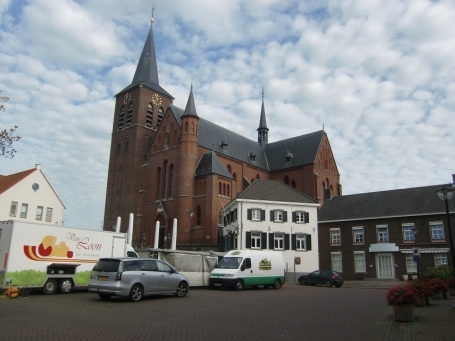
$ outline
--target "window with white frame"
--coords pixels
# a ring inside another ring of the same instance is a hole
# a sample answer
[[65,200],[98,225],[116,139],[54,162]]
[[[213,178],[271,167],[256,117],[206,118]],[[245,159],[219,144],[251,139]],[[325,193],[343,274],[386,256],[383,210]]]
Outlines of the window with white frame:
[[340,228],[332,228],[334,229],[330,229],[330,233],[331,245],[340,245],[341,243],[341,239]]
[[20,218],[25,218],[27,217],[28,205],[28,204],[23,203],[21,207]]
[[297,234],[296,237],[296,250],[306,250],[306,235],[304,234]]
[[388,227],[386,226],[377,226],[377,238],[378,242],[388,242],[389,240]]
[[407,254],[406,257],[406,270],[408,274],[411,273],[417,273],[417,264],[413,259],[413,255],[411,254]]
[[251,235],[251,249],[261,249],[261,233],[259,232],[252,232]]
[[255,221],[260,221],[261,219],[261,210],[259,209],[252,209],[252,220]]
[[295,212],[295,222],[298,223],[305,223],[305,212]]
[[283,211],[278,210],[274,210],[274,222],[283,222]]
[[38,206],[37,208],[36,215],[36,220],[42,220],[43,212],[43,208],[42,206]]
[[407,224],[402,226],[403,228],[403,241],[406,242],[413,242],[415,241],[414,228],[414,224]]
[[441,266],[444,265],[448,265],[447,254],[439,253],[435,253],[434,256],[435,263],[435,267]]
[[52,213],[53,209],[51,208],[47,208],[46,212],[46,216],[45,220],[48,222],[50,222],[52,219]]
[[275,233],[274,236],[274,249],[277,250],[284,250],[284,234],[279,234]]
[[442,241],[445,239],[444,236],[444,232],[442,222],[433,223],[430,223],[431,237],[433,242],[434,241]]
[[353,240],[354,244],[359,244],[364,243],[364,231],[363,227],[354,227],[353,230]]
[[11,202],[10,213],[9,215],[15,217],[17,213],[18,202]]
[[358,273],[362,273],[366,272],[366,266],[365,257],[365,253],[363,252],[355,252],[354,254],[355,268],[355,272]]
[[341,252],[332,252],[331,255],[331,259],[332,269],[333,271],[342,272],[342,256]]

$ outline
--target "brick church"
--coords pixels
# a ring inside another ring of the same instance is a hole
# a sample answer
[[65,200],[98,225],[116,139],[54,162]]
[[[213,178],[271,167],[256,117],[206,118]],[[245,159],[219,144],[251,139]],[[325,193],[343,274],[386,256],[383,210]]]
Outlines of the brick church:
[[131,84],[117,93],[113,123],[104,220],[104,230],[112,230],[120,215],[122,232],[127,231],[130,212],[134,215],[133,245],[144,247],[154,245],[156,221],[160,221],[159,248],[170,248],[174,217],[177,219],[177,248],[191,250],[209,249],[218,250],[221,242],[222,210],[239,193],[257,179],[279,180],[311,197],[322,204],[328,197],[342,195],[340,177],[327,135],[323,130],[270,143],[263,98],[262,107],[258,109],[257,142],[249,139],[203,118],[197,111],[192,89],[189,94],[186,107],[182,109],[173,105],[173,96],[159,85],[153,31],[151,26]]

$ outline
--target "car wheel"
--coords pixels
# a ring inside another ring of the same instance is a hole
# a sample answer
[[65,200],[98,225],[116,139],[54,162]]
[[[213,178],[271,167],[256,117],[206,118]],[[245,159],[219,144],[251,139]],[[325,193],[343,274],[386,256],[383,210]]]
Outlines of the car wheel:
[[110,299],[112,295],[110,294],[100,293],[98,294],[100,298],[104,300],[108,300]]
[[131,289],[129,296],[129,299],[134,302],[137,302],[141,300],[143,296],[143,289],[141,285],[137,284],[135,284]]
[[306,279],[303,279],[302,282],[303,285],[308,285],[308,283]]
[[333,283],[332,285],[332,281],[328,280],[325,281],[325,286],[328,287],[332,287]]
[[71,279],[63,279],[59,282],[59,286],[58,289],[60,293],[65,294],[71,292],[71,291],[73,287],[73,283]]
[[44,285],[42,289],[42,292],[47,295],[49,295],[54,294],[57,290],[57,284],[56,280],[52,279],[48,279]]
[[239,291],[243,290],[244,284],[242,280],[237,280],[235,285],[235,289],[238,291]]
[[281,281],[278,279],[276,279],[273,284],[273,289],[279,289],[281,286]]
[[175,294],[175,296],[180,297],[182,297],[181,298],[186,296],[188,292],[188,285],[187,283],[182,281],[183,282],[180,282],[177,288],[177,290]]

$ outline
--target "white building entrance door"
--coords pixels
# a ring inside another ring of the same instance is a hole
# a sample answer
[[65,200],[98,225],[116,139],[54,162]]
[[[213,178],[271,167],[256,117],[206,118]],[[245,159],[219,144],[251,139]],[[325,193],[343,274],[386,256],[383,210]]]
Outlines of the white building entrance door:
[[378,278],[386,279],[389,278],[394,278],[393,259],[393,258],[392,254],[378,254],[377,256],[377,260]]

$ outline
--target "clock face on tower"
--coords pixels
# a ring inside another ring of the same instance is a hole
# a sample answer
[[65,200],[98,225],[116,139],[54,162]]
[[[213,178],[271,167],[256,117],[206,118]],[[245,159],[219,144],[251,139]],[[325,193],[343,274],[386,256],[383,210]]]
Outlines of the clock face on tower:
[[160,106],[162,102],[161,97],[157,94],[153,94],[151,100],[154,105],[159,106]]
[[123,103],[126,105],[127,104],[131,101],[131,94],[129,93],[127,93],[124,97]]

